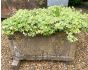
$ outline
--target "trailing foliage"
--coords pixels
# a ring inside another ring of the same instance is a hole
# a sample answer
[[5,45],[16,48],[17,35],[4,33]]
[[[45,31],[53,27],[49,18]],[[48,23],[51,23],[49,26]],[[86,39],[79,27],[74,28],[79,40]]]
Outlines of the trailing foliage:
[[81,0],[69,0],[69,5],[73,6],[80,5],[81,4]]
[[25,36],[29,36],[33,37],[39,34],[46,36],[48,36],[56,32],[58,32],[62,31],[68,34],[67,35],[68,40],[70,40],[72,42],[76,41],[77,39],[75,36],[75,34],[79,33],[82,30],[86,31],[87,33],[88,29],[88,14],[82,14],[78,11],[77,11],[73,8],[67,7],[54,6],[50,7],[46,8],[48,9],[42,8],[44,9],[39,8],[41,9],[28,10],[24,9],[24,10],[21,9],[16,12],[16,14],[11,17],[7,19],[2,22],[4,34],[9,35],[7,36],[12,35],[16,32],[20,32],[24,34]]

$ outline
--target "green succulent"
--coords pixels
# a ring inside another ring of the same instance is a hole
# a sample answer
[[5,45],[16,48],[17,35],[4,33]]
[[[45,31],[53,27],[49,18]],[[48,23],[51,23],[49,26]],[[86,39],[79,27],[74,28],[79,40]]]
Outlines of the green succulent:
[[66,33],[67,35],[67,39],[71,42],[75,42],[77,39],[77,37],[75,37],[76,34],[83,30],[83,31],[88,32],[88,14],[81,14],[80,11],[76,11],[74,8],[66,7],[57,6],[53,6],[49,7],[47,9],[43,8],[42,8],[30,10],[24,9],[25,10],[21,9],[16,12],[16,14],[9,18],[5,19],[2,23],[3,30],[4,34],[9,35],[7,36],[12,35],[16,32],[20,32],[24,34],[25,36],[29,36],[33,37],[39,34],[43,35],[44,36],[48,36],[56,32],[58,32],[62,31]]

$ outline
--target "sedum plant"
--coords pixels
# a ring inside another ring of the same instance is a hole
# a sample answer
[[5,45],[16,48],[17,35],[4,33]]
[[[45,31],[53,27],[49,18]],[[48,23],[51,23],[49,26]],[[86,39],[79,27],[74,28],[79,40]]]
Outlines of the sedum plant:
[[41,9],[42,8],[30,10],[25,9],[23,10],[21,9],[16,12],[16,14],[11,17],[6,19],[2,22],[3,28],[4,35],[5,34],[9,36],[12,35],[16,32],[20,32],[24,34],[25,36],[29,36],[33,37],[39,34],[40,34],[44,36],[48,36],[56,32],[61,32],[61,31],[66,33],[67,34],[67,38],[70,42],[74,42],[78,39],[77,38],[75,35],[81,31],[84,30],[82,31],[88,32],[88,14],[81,14],[80,11],[77,11],[73,8],[68,7],[54,6],[50,6],[52,7],[48,7],[46,10],[45,8]]

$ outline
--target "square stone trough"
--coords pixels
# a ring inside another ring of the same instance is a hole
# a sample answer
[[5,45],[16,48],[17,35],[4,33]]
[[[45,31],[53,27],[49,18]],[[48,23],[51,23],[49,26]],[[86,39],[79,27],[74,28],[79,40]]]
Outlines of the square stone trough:
[[13,60],[12,65],[12,69],[15,70],[19,69],[20,60],[50,60],[65,61],[73,61],[74,59],[76,45],[75,43],[71,43],[71,42],[67,40],[67,34],[63,32],[58,32],[49,36],[46,36],[38,35],[34,37],[31,37],[25,36],[21,33],[16,33],[12,36],[9,37],[9,41],[10,47],[12,54]]

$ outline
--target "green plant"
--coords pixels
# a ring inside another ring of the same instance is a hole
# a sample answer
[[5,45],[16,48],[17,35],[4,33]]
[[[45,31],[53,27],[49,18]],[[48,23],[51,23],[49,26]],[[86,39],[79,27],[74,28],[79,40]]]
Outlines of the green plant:
[[69,5],[74,6],[81,4],[81,0],[69,0]]
[[62,31],[68,34],[67,35],[68,40],[70,40],[72,42],[76,41],[77,39],[75,36],[75,34],[79,33],[82,30],[87,32],[88,30],[88,14],[82,14],[78,11],[77,11],[73,8],[68,7],[52,6],[53,7],[48,7],[46,10],[45,8],[41,9],[27,10],[26,9],[24,10],[21,9],[16,12],[16,14],[11,17],[7,19],[2,22],[3,28],[3,30],[4,34],[9,35],[7,36],[12,35],[16,32],[20,32],[24,34],[25,36],[29,36],[33,37],[39,34],[46,36],[48,36],[56,32],[58,32]]

